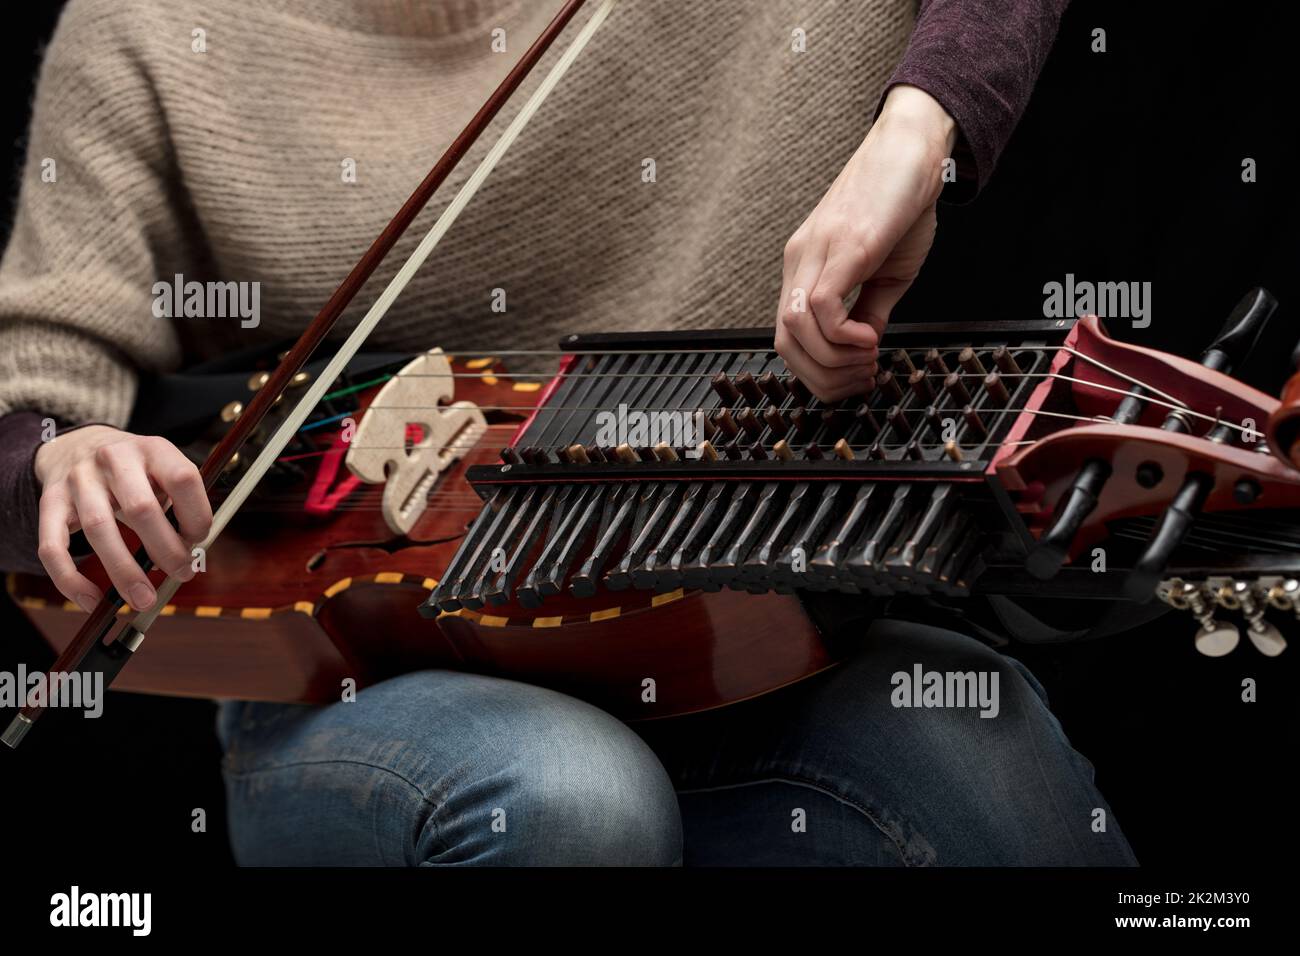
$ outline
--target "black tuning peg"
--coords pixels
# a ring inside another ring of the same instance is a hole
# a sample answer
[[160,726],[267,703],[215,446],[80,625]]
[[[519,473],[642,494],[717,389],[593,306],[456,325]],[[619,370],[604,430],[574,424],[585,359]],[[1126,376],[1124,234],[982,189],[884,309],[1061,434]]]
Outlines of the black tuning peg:
[[1202,356],[1201,363],[1209,368],[1226,373],[1242,364],[1255,346],[1264,327],[1277,308],[1277,300],[1265,289],[1257,287],[1245,295],[1233,310],[1215,340]]
[[1213,478],[1207,474],[1193,473],[1188,475],[1183,485],[1163,514],[1154,532],[1124,583],[1126,593],[1131,600],[1146,601],[1154,595],[1170,558],[1184,540],[1200,513],[1201,508],[1214,483]]

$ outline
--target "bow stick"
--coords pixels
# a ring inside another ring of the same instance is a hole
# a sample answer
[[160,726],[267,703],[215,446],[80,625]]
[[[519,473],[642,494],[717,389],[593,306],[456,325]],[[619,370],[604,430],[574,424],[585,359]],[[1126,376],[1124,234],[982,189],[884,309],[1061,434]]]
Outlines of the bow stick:
[[[226,435],[208,455],[199,471],[209,492],[226,466],[331,330],[362,287],[587,0],[569,0],[448,149],[326,303]],[[215,513],[210,534],[196,546],[206,553],[304,421],[372,332],[608,16],[616,0],[604,1],[374,304],[298,402]],[[50,668],[51,675],[81,670],[103,672],[106,687],[130,658],[161,611],[182,584],[170,575],[158,589],[153,606],[137,615],[113,642],[103,641],[125,601],[111,586],[73,639]],[[15,749],[45,709],[27,702],[0,738]],[[142,548],[135,557],[146,571],[152,566]]]

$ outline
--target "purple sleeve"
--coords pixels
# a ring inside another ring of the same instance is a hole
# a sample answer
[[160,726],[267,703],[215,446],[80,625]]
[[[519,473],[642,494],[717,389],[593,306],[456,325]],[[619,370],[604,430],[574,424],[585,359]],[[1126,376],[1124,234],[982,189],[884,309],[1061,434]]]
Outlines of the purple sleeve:
[[954,155],[958,164],[958,182],[949,186],[943,198],[949,201],[967,201],[984,187],[1021,116],[1057,34],[1059,21],[1070,0],[922,0],[913,36],[885,91],[897,84],[916,85],[934,97],[955,120],[961,134]]
[[19,411],[0,417],[0,513],[6,514],[5,531],[0,536],[0,570],[8,571],[44,573],[36,553],[38,538],[38,506],[40,490],[33,467],[36,453],[41,445],[45,416],[35,412]]

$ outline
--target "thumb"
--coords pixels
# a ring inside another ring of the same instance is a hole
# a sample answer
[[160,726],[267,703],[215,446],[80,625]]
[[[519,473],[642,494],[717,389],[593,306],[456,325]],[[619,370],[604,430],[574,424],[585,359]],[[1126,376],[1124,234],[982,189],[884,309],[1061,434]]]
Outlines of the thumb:
[[912,279],[888,278],[882,277],[869,280],[862,285],[859,296],[848,314],[848,320],[865,323],[875,330],[878,340],[883,340],[883,335],[893,309],[912,285]]

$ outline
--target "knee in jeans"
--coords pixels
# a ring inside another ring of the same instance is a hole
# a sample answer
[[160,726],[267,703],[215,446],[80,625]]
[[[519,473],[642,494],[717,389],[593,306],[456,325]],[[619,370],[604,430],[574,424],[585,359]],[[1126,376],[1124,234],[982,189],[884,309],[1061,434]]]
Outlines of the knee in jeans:
[[535,831],[541,836],[541,863],[625,866],[678,866],[682,856],[682,835],[680,815],[675,793],[666,774],[657,761],[648,766],[639,762],[613,766],[601,757],[588,761],[579,757],[558,777],[550,778],[542,792],[532,796]]

